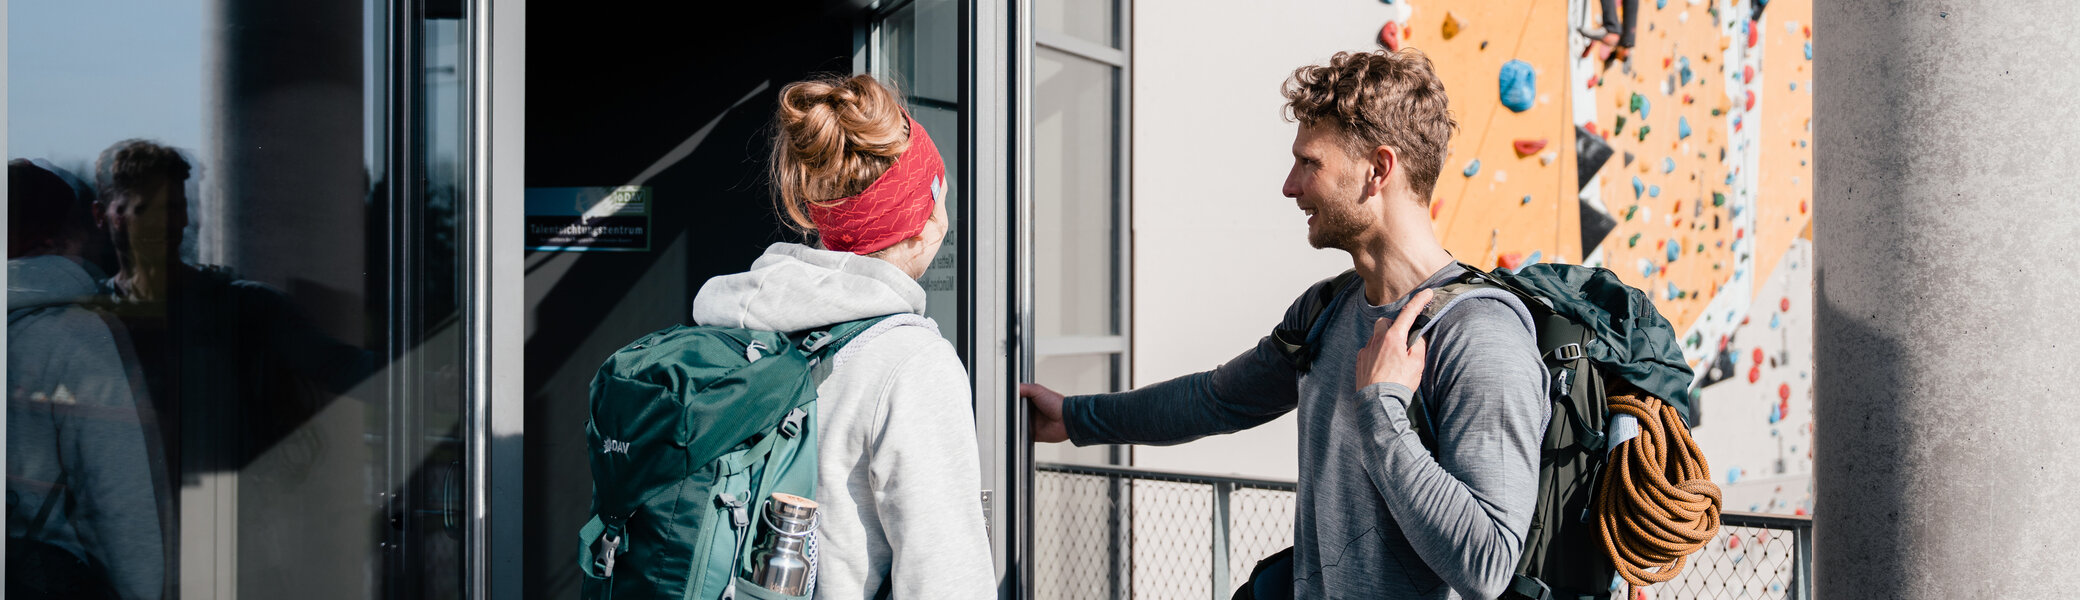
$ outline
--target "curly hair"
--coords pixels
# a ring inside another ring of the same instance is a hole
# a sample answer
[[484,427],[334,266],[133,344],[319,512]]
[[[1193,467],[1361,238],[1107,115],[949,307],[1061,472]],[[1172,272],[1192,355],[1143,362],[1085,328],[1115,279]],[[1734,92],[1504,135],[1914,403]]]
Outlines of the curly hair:
[[184,184],[191,174],[191,165],[176,149],[148,140],[130,139],[113,144],[99,155],[95,169],[95,180],[97,191],[103,199],[110,200],[135,194],[155,192],[164,186]]
[[1332,125],[1344,136],[1346,149],[1354,156],[1365,156],[1378,146],[1393,148],[1404,169],[1408,184],[1423,205],[1429,205],[1456,123],[1449,109],[1445,90],[1427,56],[1412,47],[1397,51],[1339,52],[1326,64],[1301,67],[1282,85],[1286,116],[1307,126]]
[[769,164],[775,200],[784,222],[799,233],[813,233],[816,227],[809,215],[810,203],[827,204],[862,192],[891,167],[909,146],[908,118],[896,93],[867,74],[800,81],[785,86],[781,91],[775,119],[777,131]]

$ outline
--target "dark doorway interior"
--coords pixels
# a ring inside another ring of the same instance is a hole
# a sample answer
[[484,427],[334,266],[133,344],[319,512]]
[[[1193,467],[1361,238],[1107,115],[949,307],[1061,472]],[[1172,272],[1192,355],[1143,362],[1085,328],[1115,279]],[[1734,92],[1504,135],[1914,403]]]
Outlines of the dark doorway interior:
[[585,2],[533,3],[528,7],[526,185],[530,188],[642,185],[651,187],[651,249],[640,252],[529,252],[527,257],[528,335],[526,354],[525,525],[527,598],[575,598],[579,588],[575,534],[589,517],[589,480],[584,430],[588,382],[604,356],[645,333],[687,321],[693,295],[709,277],[744,270],[766,245],[789,237],[772,214],[764,173],[775,97],[781,85],[816,74],[851,71],[859,9],[828,0],[739,3],[668,3],[598,0]]

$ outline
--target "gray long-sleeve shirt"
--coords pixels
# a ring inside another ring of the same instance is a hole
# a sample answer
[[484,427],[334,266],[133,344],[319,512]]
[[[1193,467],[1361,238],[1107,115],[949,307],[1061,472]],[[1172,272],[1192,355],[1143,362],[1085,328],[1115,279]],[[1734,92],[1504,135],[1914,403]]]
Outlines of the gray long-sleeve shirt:
[[[1551,407],[1542,394],[1547,376],[1528,318],[1514,300],[1470,299],[1442,315],[1434,326],[1422,384],[1437,445],[1435,454],[1423,446],[1406,419],[1412,392],[1400,384],[1378,383],[1359,391],[1355,384],[1356,359],[1377,318],[1397,316],[1407,298],[1372,307],[1354,285],[1330,316],[1312,370],[1304,375],[1293,370],[1268,338],[1220,367],[1127,392],[1069,397],[1064,408],[1067,432],[1076,444],[1127,443],[1166,445],[1254,427],[1298,408],[1300,441],[1295,532],[1295,589],[1297,598],[1488,599],[1497,597],[1511,578],[1536,501],[1538,453]],[[1464,270],[1455,264],[1434,273],[1419,289],[1448,284]],[[1286,326],[1300,325],[1300,302],[1286,314]]]

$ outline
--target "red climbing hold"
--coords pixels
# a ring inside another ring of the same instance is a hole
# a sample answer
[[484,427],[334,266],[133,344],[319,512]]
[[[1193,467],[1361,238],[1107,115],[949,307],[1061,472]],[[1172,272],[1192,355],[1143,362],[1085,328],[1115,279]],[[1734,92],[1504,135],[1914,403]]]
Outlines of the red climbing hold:
[[1780,299],[1780,311],[1788,311],[1790,308],[1790,301],[1788,297]]
[[1498,256],[1496,264],[1496,268],[1514,270],[1520,267],[1523,263],[1524,257],[1521,253],[1506,253]]
[[1812,37],[1812,33],[1810,25],[1802,27],[1803,36],[1809,39]]
[[1667,69],[1672,66],[1674,59],[1673,57],[1664,57],[1663,68]]
[[1737,228],[1736,233],[1736,241],[1740,240],[1744,238],[1744,228]]
[[1802,199],[1799,204],[1800,214],[1806,214],[1808,210],[1806,201]]
[[1794,514],[1799,516],[1803,516],[1807,514],[1806,508],[1798,508],[1794,510]]
[[1381,45],[1391,51],[1399,51],[1401,42],[1397,24],[1389,20],[1380,31],[1378,40]]
[[1593,121],[1582,126],[1585,131],[1600,138],[1604,135],[1599,132],[1595,123]]
[[1548,139],[1542,138],[1538,139],[1517,139],[1513,141],[1513,146],[1516,153],[1520,158],[1533,155],[1544,149],[1548,144]]
[[1761,27],[1759,23],[1751,20],[1748,27],[1747,46],[1751,48],[1755,47],[1758,41]]
[[1760,367],[1759,366],[1752,367],[1748,374],[1748,381],[1752,384],[1758,382],[1760,377]]
[[1686,105],[1694,103],[1694,99],[1691,94],[1685,93],[1682,98],[1682,102]]
[[1753,111],[1756,100],[1752,90],[1745,91],[1746,96],[1745,109],[1747,111]]
[[1752,65],[1743,67],[1743,83],[1751,83],[1754,78],[1754,69]]
[[1594,89],[1597,85],[1599,81],[1599,77],[1593,75],[1587,80],[1586,89]]
[[1764,350],[1757,346],[1752,353],[1753,361],[1759,365],[1761,363],[1765,360]]
[[1791,393],[1791,389],[1787,382],[1786,384],[1781,384],[1778,390],[1778,394],[1781,400],[1788,402]]

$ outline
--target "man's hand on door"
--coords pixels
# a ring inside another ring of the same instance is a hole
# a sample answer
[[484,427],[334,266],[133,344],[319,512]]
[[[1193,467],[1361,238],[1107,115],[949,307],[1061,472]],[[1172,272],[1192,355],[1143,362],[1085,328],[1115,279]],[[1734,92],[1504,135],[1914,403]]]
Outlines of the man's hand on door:
[[1062,395],[1040,384],[1022,383],[1019,387],[1019,396],[1028,400],[1032,408],[1030,419],[1032,441],[1039,442],[1056,443],[1067,441],[1068,437],[1062,415],[1064,399]]

